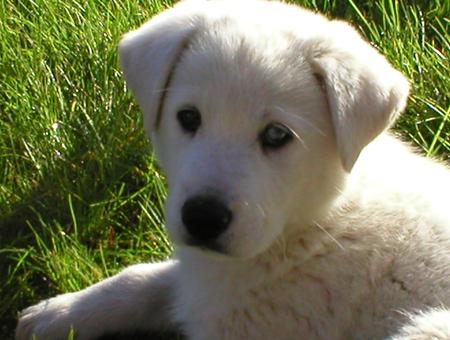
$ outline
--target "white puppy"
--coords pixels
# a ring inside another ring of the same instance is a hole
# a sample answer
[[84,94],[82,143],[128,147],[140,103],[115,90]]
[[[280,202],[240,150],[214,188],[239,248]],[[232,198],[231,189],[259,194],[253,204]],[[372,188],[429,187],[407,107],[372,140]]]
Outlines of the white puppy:
[[287,4],[249,0],[244,2],[192,0],[180,3],[124,37],[119,47],[125,78],[145,113],[145,123],[169,182],[170,194],[167,205],[167,228],[177,247],[176,259],[162,263],[135,265],[115,276],[79,292],[60,295],[24,310],[16,332],[17,339],[29,339],[34,334],[43,339],[64,339],[72,326],[80,339],[92,339],[104,333],[176,328],[191,339],[450,339],[450,212],[448,201],[450,190],[450,170],[411,152],[405,145],[383,132],[406,106],[409,83],[349,25]]

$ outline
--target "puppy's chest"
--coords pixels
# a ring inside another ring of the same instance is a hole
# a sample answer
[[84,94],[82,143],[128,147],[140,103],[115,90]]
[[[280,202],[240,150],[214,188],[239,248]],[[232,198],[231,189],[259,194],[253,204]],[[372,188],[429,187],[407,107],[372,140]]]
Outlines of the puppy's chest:
[[[246,271],[214,277],[210,277],[189,287],[190,292],[183,292],[178,309],[187,334],[193,339],[292,339],[300,337],[312,339],[342,338],[342,330],[347,329],[352,318],[350,292],[360,285],[352,279],[344,283],[331,268],[321,273],[313,272],[293,266],[284,270],[276,270],[276,273],[252,268]],[[353,296],[357,296],[358,292],[353,290]]]

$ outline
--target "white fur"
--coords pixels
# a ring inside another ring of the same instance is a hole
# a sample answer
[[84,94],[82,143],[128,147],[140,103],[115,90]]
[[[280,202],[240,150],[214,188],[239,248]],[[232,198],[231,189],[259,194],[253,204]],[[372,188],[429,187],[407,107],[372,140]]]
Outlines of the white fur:
[[[177,247],[176,260],[157,264],[142,264],[128,268],[118,275],[79,292],[61,295],[26,309],[21,316],[16,334],[17,339],[28,339],[34,334],[44,339],[61,339],[74,327],[79,339],[90,339],[107,332],[177,328],[191,339],[450,339],[450,211],[447,203],[450,190],[450,171],[442,165],[417,155],[403,143],[385,132],[405,106],[408,92],[408,82],[351,27],[343,22],[333,21],[300,8],[279,3],[250,0],[244,2],[191,0],[181,3],[157,16],[137,30],[126,35],[119,48],[125,76],[145,114],[145,126],[152,139],[169,182],[170,194],[167,205],[167,228]],[[234,212],[230,228],[217,239],[221,252],[203,250],[186,244],[187,233],[180,219],[180,208],[187,198],[207,192],[219,194]],[[271,121],[289,126],[297,138],[278,150],[263,151],[257,136]],[[195,105],[202,114],[202,126],[193,136],[182,132],[176,118],[176,112],[187,105]]]

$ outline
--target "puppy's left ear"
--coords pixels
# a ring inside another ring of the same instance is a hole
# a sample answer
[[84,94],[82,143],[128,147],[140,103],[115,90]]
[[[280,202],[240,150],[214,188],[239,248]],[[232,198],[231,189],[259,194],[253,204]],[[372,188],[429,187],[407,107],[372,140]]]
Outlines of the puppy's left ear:
[[361,38],[355,30],[344,22],[336,21],[331,21],[327,31],[315,38],[310,46],[311,60],[314,71],[324,83],[336,136],[337,144],[343,166],[346,171],[350,172],[362,149],[384,130],[391,125],[404,108],[406,104],[409,88],[408,82],[401,73],[394,69],[383,56]]

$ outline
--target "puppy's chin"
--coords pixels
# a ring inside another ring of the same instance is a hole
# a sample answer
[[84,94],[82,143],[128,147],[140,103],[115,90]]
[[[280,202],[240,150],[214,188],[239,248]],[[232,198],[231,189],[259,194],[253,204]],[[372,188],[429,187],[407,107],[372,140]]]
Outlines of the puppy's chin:
[[199,244],[190,240],[185,242],[175,242],[175,248],[178,253],[185,253],[187,252],[195,255],[214,260],[225,261],[242,261],[249,260],[258,256],[266,251],[271,246],[263,247],[255,251],[256,250],[249,245],[246,249],[233,248],[231,244],[227,247],[219,242],[214,242],[210,244]]
[[[215,240],[208,242],[201,242],[191,237],[185,232],[183,227],[179,224],[168,224],[168,234],[175,247],[176,252],[191,252],[205,257],[212,258],[234,260],[251,260],[263,254],[270,249],[284,232],[285,224],[280,224],[276,223],[275,225],[268,225],[254,224],[255,233],[237,232],[235,231],[226,233]],[[273,231],[267,234],[268,229]],[[234,229],[240,229],[236,225]]]
[[226,261],[235,258],[232,254],[228,253],[223,247],[217,246],[212,246],[198,245],[186,243],[175,243],[175,248],[177,253],[188,253],[197,257],[199,256],[205,258],[221,261]]
[[[195,253],[202,256],[218,258],[223,258],[232,257],[232,256],[226,246],[219,241],[213,241],[205,243],[196,240],[189,236],[185,233],[179,231],[175,232],[169,228],[168,230],[169,237],[174,245],[176,252],[183,252]],[[178,230],[182,230],[181,226]]]
[[221,243],[217,241],[213,241],[205,243],[199,242],[194,240],[190,238],[188,238],[183,244],[186,246],[195,248],[208,253],[209,252],[227,255],[228,251],[226,249]]

